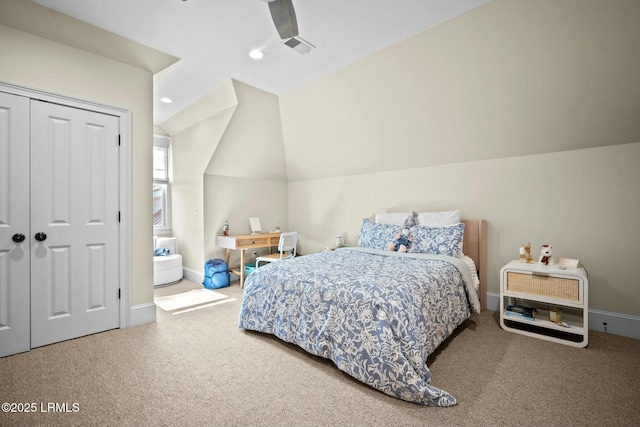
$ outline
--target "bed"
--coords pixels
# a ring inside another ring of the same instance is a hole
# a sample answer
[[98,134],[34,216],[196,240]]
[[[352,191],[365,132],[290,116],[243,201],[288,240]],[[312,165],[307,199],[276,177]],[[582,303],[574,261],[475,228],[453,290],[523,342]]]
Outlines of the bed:
[[364,219],[357,247],[340,248],[333,251],[311,254],[267,265],[256,270],[246,278],[239,320],[239,328],[274,335],[284,341],[295,344],[311,354],[332,360],[337,368],[366,384],[388,395],[407,401],[430,406],[452,406],[457,404],[456,398],[446,391],[431,384],[431,373],[427,365],[427,357],[475,312],[479,312],[485,305],[486,224],[484,220],[461,220],[457,226],[441,227],[412,226],[410,230],[414,240],[405,254],[384,249],[389,239],[403,226],[374,223]]

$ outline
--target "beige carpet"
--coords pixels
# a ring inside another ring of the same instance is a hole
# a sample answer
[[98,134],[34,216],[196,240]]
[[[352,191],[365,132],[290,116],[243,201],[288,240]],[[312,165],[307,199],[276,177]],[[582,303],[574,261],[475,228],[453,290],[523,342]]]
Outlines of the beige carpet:
[[[32,402],[37,404],[60,403],[77,404],[78,412],[0,413],[0,426],[41,425],[82,426],[534,426],[640,426],[640,341],[591,331],[589,346],[584,350],[505,332],[499,328],[496,313],[488,312],[472,317],[430,357],[433,384],[450,392],[459,399],[459,404],[451,408],[424,407],[389,397],[366,386],[337,370],[330,361],[311,356],[298,348],[270,336],[240,330],[236,324],[243,291],[236,284],[216,291],[236,301],[196,310],[177,316],[158,308],[156,323],[97,334],[36,349],[29,352],[0,359],[0,401],[5,402]],[[155,290],[157,297],[203,287],[183,281],[179,284]]]

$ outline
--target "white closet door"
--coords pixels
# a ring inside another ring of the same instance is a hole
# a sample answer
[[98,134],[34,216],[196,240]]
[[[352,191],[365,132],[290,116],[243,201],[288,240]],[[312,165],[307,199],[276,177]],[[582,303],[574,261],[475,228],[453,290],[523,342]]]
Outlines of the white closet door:
[[[30,321],[29,314],[30,274],[29,270],[30,262],[29,195],[29,99],[0,92],[0,357],[30,350]],[[23,238],[21,242],[13,241]]]
[[119,327],[118,186],[119,178],[118,145],[119,119],[114,116],[39,101],[31,100],[31,237],[31,348]]

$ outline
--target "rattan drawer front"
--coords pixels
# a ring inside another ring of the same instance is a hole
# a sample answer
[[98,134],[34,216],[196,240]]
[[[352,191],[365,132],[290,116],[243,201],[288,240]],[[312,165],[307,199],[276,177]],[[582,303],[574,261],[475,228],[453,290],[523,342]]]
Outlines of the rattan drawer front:
[[515,272],[507,272],[506,290],[512,292],[516,292],[550,297],[572,301],[580,301],[580,295],[579,280],[567,278],[530,274],[526,274]]

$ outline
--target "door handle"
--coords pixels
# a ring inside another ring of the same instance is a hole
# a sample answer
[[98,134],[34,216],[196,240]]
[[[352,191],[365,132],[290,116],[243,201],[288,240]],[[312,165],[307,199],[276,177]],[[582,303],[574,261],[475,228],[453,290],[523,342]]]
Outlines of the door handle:
[[25,235],[20,233],[17,233],[12,236],[12,240],[17,243],[19,243],[25,240]]
[[35,239],[38,241],[42,241],[46,240],[47,236],[46,233],[40,232],[39,232],[35,234]]

